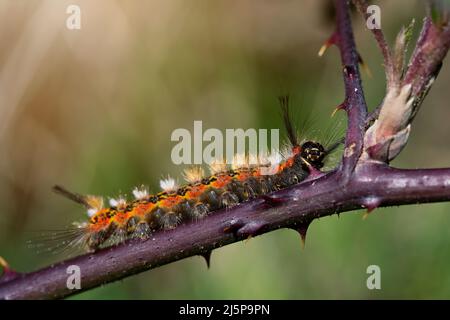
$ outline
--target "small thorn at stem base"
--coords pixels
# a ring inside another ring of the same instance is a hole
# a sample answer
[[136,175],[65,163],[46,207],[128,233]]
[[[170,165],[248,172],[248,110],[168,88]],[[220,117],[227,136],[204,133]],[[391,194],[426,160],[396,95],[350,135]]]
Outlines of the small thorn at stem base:
[[317,169],[313,166],[306,160],[302,158],[303,162],[305,163],[308,168],[309,174],[305,180],[304,179],[305,183],[307,181],[316,179],[324,175],[324,173]]
[[336,44],[336,33],[333,33],[329,39],[323,44],[318,53],[318,56],[321,57],[322,57],[329,47],[335,44]]
[[301,242],[301,246],[302,250],[304,250],[306,243],[306,238],[308,229],[311,222],[312,221],[307,221],[309,222],[304,222],[301,224],[295,229],[294,230],[298,232],[300,234]]
[[6,260],[4,258],[0,256],[0,266],[3,270],[3,274],[5,274],[11,271],[10,267]]
[[337,112],[341,110],[345,110],[346,106],[346,102],[342,102],[344,103],[339,104],[333,111],[331,115],[331,117],[334,117]]
[[208,270],[210,267],[210,263],[212,251],[208,251],[201,254],[201,255],[204,259],[206,263]]
[[12,270],[7,262],[4,258],[0,256],[0,266],[3,270],[3,271],[0,275],[0,283],[5,282],[6,282],[15,278],[20,274],[13,270]]
[[367,219],[370,213],[381,205],[381,201],[379,198],[375,197],[367,197],[362,200],[362,206],[367,209],[366,213],[362,216],[363,220]]

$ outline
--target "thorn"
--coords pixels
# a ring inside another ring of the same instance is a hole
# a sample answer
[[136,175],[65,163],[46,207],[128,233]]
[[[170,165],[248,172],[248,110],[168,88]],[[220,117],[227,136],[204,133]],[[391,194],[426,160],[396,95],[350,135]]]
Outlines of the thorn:
[[297,231],[300,233],[301,239],[301,247],[303,251],[305,248],[306,242],[307,228],[309,227],[304,227],[306,228],[301,228]]
[[364,61],[359,53],[357,53],[358,55],[358,61],[362,68],[369,78],[373,78],[372,72],[371,71],[367,64]]
[[208,251],[207,251],[199,255],[202,257],[203,257],[206,263],[208,270],[210,267],[210,262],[211,258],[212,250]]
[[333,33],[329,39],[327,39],[320,49],[317,56],[322,57],[328,48],[335,44],[336,44],[336,38],[337,40],[336,33]]
[[346,102],[342,102],[344,103],[339,104],[333,111],[331,115],[331,117],[334,117],[337,112],[341,110],[345,110],[346,108]]
[[3,274],[5,274],[11,271],[11,269],[9,265],[6,260],[2,257],[0,255],[0,266],[1,266],[3,270]]
[[301,158],[306,165],[307,165],[309,172],[309,174],[305,180],[302,181],[307,181],[316,179],[325,174],[313,166],[306,160],[302,158]]
[[362,206],[367,209],[362,218],[364,221],[368,217],[370,213],[378,207],[380,206],[381,202],[380,198],[371,196],[367,197],[362,200]]
[[20,274],[13,270],[12,270],[7,262],[4,258],[0,256],[0,266],[3,270],[3,272],[0,276],[0,283],[9,281],[15,278]]
[[369,214],[375,209],[376,209],[377,206],[372,206],[374,207],[367,207],[367,214]]
[[300,234],[301,240],[301,246],[302,250],[304,250],[306,242],[306,238],[308,229],[311,222],[312,221],[310,221],[300,224],[300,226],[295,229],[294,230],[298,232]]

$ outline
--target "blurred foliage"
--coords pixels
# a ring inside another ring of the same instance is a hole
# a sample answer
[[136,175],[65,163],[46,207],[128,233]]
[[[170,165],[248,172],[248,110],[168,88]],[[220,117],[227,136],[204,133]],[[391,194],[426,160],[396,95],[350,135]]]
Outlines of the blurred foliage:
[[[192,128],[194,120],[203,120],[205,128],[281,128],[276,96],[290,93],[299,125],[307,117],[313,118],[313,128],[319,131],[344,118],[343,113],[331,119],[330,114],[343,98],[340,61],[336,48],[330,48],[324,57],[318,59],[317,51],[333,29],[329,1],[245,1],[229,0],[111,1],[64,0],[28,1],[0,0],[0,208],[0,253],[19,271],[31,271],[55,261],[61,257],[36,255],[24,245],[31,231],[58,228],[85,217],[83,209],[51,193],[51,185],[58,183],[80,192],[113,196],[144,183],[155,191],[160,177],[169,173],[180,178],[182,167],[172,165],[170,133],[177,128]],[[193,257],[78,295],[74,299],[163,299],[167,298],[206,299],[233,298],[237,299],[396,298],[450,298],[450,236],[449,203],[378,209],[364,222],[359,211],[321,219],[312,223],[305,251],[300,250],[300,239],[294,231],[282,230],[213,251],[210,271],[200,257]],[[446,63],[415,121],[409,144],[393,165],[404,168],[449,166],[450,161],[448,109],[450,72]],[[385,85],[381,57],[371,34],[360,17],[354,14],[355,35],[360,53],[372,71],[373,77],[363,76],[368,104],[373,109],[382,99]],[[402,25],[407,25],[413,17],[420,22],[425,12],[422,1],[374,1],[382,7],[382,26],[390,43]],[[82,29],[72,31],[65,28],[66,6],[78,3],[82,12]],[[382,290],[369,291],[366,287],[366,267],[372,264],[380,265],[382,272]],[[413,33],[416,38],[420,26],[418,22]]]

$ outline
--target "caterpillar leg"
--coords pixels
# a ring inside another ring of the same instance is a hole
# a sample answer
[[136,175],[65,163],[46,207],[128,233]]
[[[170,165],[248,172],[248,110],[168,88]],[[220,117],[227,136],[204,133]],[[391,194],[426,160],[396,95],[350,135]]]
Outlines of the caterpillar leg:
[[132,218],[131,216],[127,222],[126,228],[127,232],[128,235],[132,235],[135,231],[138,224],[142,219],[142,218],[137,216],[133,216]]
[[219,207],[220,209],[220,196],[218,191],[212,188],[211,188],[202,195],[200,199],[200,202],[207,203],[210,210],[209,211],[218,209]]
[[128,236],[126,226],[118,226],[112,235],[111,235],[110,239],[114,244],[118,244],[125,241],[126,240]]
[[104,228],[97,231],[93,231],[87,238],[86,243],[86,245],[89,251],[94,251],[100,248],[100,246],[108,240],[115,230],[117,226],[116,224],[112,223],[110,225]]
[[161,217],[161,224],[162,228],[167,230],[176,228],[181,222],[182,221],[181,216],[179,213],[173,211],[169,211],[164,213]]
[[155,231],[159,229],[162,225],[161,219],[165,212],[162,208],[157,207],[153,210],[145,215],[145,221],[148,225],[151,231]]
[[140,221],[136,226],[136,227],[133,233],[133,237],[144,239],[148,238],[150,236],[151,232],[150,226],[144,221]]
[[182,217],[186,220],[197,220],[202,218],[206,216],[210,210],[210,208],[208,204],[202,202],[198,202],[190,201],[189,202],[181,204],[182,209],[184,210],[178,210],[178,211]]
[[234,206],[240,203],[240,201],[239,197],[235,194],[229,191],[226,191],[222,193],[220,197],[222,207],[226,207],[225,208]]
[[193,213],[194,219],[199,219],[205,217],[209,212],[210,211],[208,205],[207,205],[203,203],[196,203],[193,209]]
[[247,199],[253,199],[257,197],[259,192],[258,191],[259,188],[258,187],[253,181],[248,181],[243,184],[244,191]]

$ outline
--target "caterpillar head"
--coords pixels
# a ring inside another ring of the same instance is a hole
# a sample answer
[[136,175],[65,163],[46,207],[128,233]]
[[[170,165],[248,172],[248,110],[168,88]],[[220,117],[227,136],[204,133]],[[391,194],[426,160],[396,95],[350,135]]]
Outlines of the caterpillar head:
[[315,168],[318,169],[322,168],[324,164],[323,161],[327,153],[324,147],[324,146],[317,142],[311,141],[305,141],[301,146],[301,156],[304,160]]

